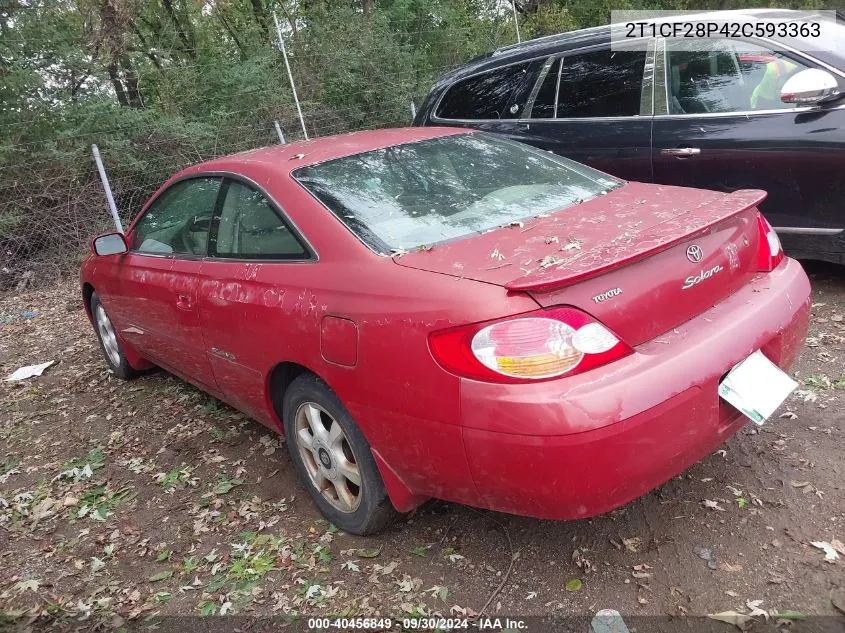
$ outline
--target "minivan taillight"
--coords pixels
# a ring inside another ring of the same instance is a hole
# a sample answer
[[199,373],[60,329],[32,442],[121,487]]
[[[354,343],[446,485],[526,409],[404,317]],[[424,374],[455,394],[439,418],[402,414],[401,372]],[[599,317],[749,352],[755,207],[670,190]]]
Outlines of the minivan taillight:
[[502,320],[458,327],[431,333],[429,337],[430,348],[434,357],[446,370],[461,376],[489,382],[530,382],[577,374],[608,363],[630,354],[634,351],[603,325],[587,314],[571,307],[558,307],[507,318]]
[[757,221],[759,233],[759,238],[757,262],[759,271],[766,272],[772,271],[784,259],[784,253],[779,239],[775,231],[759,211],[757,213]]

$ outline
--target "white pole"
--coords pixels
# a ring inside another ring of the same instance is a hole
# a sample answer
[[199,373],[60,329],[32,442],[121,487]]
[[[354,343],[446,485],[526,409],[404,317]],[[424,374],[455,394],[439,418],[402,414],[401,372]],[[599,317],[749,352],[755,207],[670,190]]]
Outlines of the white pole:
[[92,150],[94,158],[106,196],[109,208],[111,214],[116,228],[119,233],[123,234],[123,229],[121,221],[119,217],[108,178],[101,158],[99,150],[96,144],[92,144]]
[[416,117],[417,113],[414,101],[412,99],[410,102],[411,113],[412,117],[412,122]]
[[278,39],[283,56],[287,71],[295,102],[299,117],[304,137],[307,141],[309,139],[304,121],[303,115],[300,106],[291,70],[288,59],[280,25],[275,11],[273,11],[273,15]]
[[516,30],[517,37],[518,43],[521,43],[521,39],[518,22],[517,16],[517,12],[515,4],[515,0],[512,0],[511,2]]
[[274,121],[275,127],[280,143],[281,144],[286,144],[286,141],[279,123],[276,119],[276,121]]

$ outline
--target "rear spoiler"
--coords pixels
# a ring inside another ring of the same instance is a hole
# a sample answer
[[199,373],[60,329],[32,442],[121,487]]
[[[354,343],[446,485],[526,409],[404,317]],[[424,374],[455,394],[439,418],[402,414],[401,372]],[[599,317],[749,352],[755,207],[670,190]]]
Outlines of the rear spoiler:
[[[544,292],[600,275],[610,269],[627,265],[661,252],[727,219],[757,206],[767,197],[767,192],[760,190],[739,190],[716,201],[693,208],[686,213],[679,214],[652,227],[646,232],[636,236],[637,245],[614,240],[610,243],[597,245],[585,251],[580,251],[544,269],[539,268],[504,284],[508,291],[521,291]],[[679,225],[675,231],[666,231],[668,222]],[[625,251],[620,257],[620,250]]]

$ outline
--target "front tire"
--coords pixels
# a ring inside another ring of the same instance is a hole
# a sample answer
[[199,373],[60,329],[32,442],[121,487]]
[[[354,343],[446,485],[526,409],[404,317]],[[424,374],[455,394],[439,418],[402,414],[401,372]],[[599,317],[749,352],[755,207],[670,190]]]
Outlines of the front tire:
[[368,443],[351,416],[337,397],[318,377],[310,374],[303,374],[296,378],[284,393],[283,418],[287,445],[300,479],[325,518],[346,532],[359,535],[373,534],[382,530],[398,516],[390,501]]
[[114,375],[123,380],[128,380],[136,376],[138,372],[129,364],[123,352],[120,341],[109,317],[96,292],[91,294],[90,307],[93,322],[104,358]]

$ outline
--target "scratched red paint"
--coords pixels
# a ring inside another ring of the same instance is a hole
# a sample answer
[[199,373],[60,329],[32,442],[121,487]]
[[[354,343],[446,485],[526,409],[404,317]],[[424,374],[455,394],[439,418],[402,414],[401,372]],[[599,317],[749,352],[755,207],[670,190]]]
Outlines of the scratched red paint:
[[[289,175],[297,167],[372,149],[464,131],[458,129],[414,128],[364,132],[248,152],[194,166],[176,176],[216,171],[243,175],[264,187],[312,245],[320,259],[303,262],[238,262],[211,258],[187,260],[131,253],[86,259],[80,273],[86,297],[95,289],[114,323],[129,362],[138,368],[156,364],[230,403],[277,431],[283,430],[270,388],[272,372],[284,362],[320,375],[342,401],[369,441],[394,505],[405,512],[430,496],[525,515],[562,519],[589,516],[612,509],[658,485],[713,450],[743,424],[737,412],[720,401],[715,390],[722,374],[757,348],[785,369],[794,360],[806,333],[809,310],[809,283],[799,264],[787,257],[773,271],[758,271],[757,251],[765,246],[758,231],[755,206],[764,194],[752,191],[730,194],[630,183],[586,203],[524,223],[391,258],[372,253]],[[623,358],[579,374],[540,381],[508,384],[465,378],[445,370],[433,359],[428,335],[447,328],[490,321],[561,305],[573,305],[606,325],[634,351]],[[684,290],[684,280],[718,264],[725,270]],[[684,255],[691,242],[701,246],[705,257],[694,265]],[[611,300],[597,301],[593,298],[617,287],[622,291]]]

